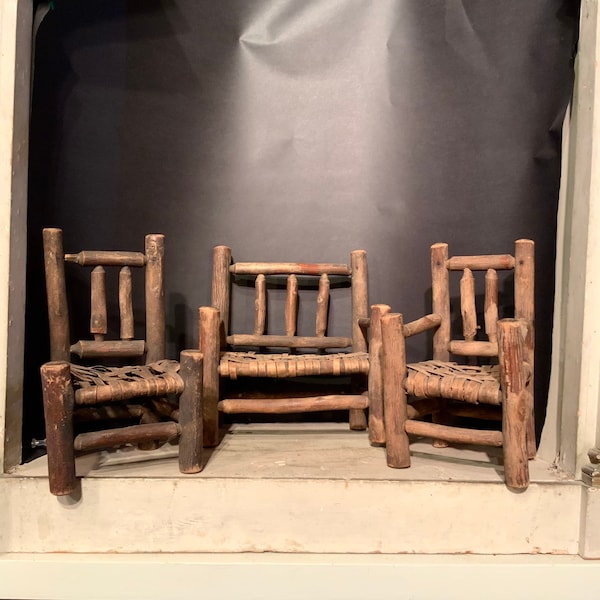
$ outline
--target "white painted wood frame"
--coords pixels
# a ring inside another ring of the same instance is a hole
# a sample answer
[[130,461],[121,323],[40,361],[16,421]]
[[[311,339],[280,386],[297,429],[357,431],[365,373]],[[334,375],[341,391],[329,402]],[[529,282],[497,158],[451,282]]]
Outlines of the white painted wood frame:
[[[535,552],[511,518],[538,519],[544,542],[543,552],[559,552],[600,559],[600,489],[583,485],[580,481],[589,448],[600,445],[600,280],[600,86],[596,67],[600,62],[600,13],[598,0],[582,0],[580,42],[572,113],[565,138],[559,224],[553,367],[550,399],[540,455],[566,474],[563,482],[533,484],[528,496],[507,496],[495,482],[451,482],[450,501],[478,502],[485,496],[490,504],[493,530],[504,532],[486,546],[476,548],[483,553]],[[138,530],[122,530],[123,552],[140,552],[144,541],[149,552],[199,551],[204,547],[193,538],[164,537],[179,521],[164,502],[174,497],[179,510],[188,508],[188,526],[209,518],[199,510],[203,506],[214,519],[212,496],[231,500],[234,487],[242,486],[247,493],[262,485],[261,494],[276,491],[292,499],[300,493],[294,480],[267,484],[259,478],[228,482],[198,479],[91,479],[86,481],[87,500],[75,510],[44,493],[45,480],[7,474],[20,460],[21,405],[25,275],[27,156],[31,59],[32,0],[0,0],[0,361],[0,456],[6,475],[0,477],[0,550],[8,553],[0,563],[0,580],[13,584],[11,595],[2,597],[48,598],[24,577],[19,586],[9,573],[21,565],[10,552],[91,552],[89,545],[66,537],[62,549],[56,540],[57,528],[76,529],[87,523],[80,536],[92,541],[104,552],[115,550],[111,533],[93,508],[109,513],[119,495],[125,507],[134,510],[134,499],[157,491],[157,510],[136,523]],[[417,499],[423,519],[414,522],[413,541],[380,549],[388,552],[430,552],[461,551],[460,544],[445,550],[436,532],[435,512],[445,510],[445,494],[439,493],[440,482],[404,483],[390,487],[385,510],[409,508]],[[389,561],[412,582],[405,558],[363,558],[352,564],[344,556],[330,557],[312,557],[305,572],[326,580],[337,566],[348,582],[377,568],[383,579]],[[301,493],[314,503],[343,493],[350,502],[363,502],[367,484],[323,480]],[[358,534],[336,544],[318,543],[300,526],[291,533],[313,552],[377,551],[361,548]],[[65,555],[56,560],[63,567],[98,574],[102,568],[117,569],[108,559]],[[149,557],[139,560],[138,573],[174,573],[174,564],[188,564],[195,559]],[[521,566],[529,565],[528,559],[508,560],[480,570],[517,578]],[[219,563],[230,578],[249,576],[243,559],[226,558]],[[266,571],[291,577],[298,564],[292,560],[272,560]],[[580,562],[553,557],[541,564],[561,564],[572,577],[584,577]],[[49,561],[22,555],[30,573],[47,573]],[[41,540],[48,529],[37,517],[45,511],[58,523],[44,545]],[[454,558],[440,558],[440,573],[448,574]],[[159,543],[144,528],[158,522]],[[104,598],[121,597],[105,583]],[[198,558],[199,569],[209,569],[211,558]],[[475,524],[469,534],[475,548],[479,533]],[[359,519],[360,513],[349,506],[347,518]],[[72,597],[64,586],[53,597]],[[544,597],[558,597],[550,587]],[[250,590],[233,582],[233,590]],[[328,589],[325,585],[319,593],[325,598]],[[327,530],[327,521],[315,520]],[[362,520],[348,526],[364,526]],[[335,487],[346,485],[344,492]]]

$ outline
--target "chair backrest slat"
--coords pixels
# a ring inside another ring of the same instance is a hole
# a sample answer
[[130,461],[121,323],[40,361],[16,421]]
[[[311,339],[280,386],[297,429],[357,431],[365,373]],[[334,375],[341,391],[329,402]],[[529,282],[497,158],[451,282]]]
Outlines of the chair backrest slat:
[[132,278],[131,269],[127,266],[123,266],[119,273],[119,299],[120,321],[120,336],[121,340],[130,340],[134,339],[134,320],[133,309],[132,286]]
[[256,277],[255,284],[255,314],[254,335],[261,335],[265,333],[267,304],[266,303],[266,279],[264,274],[260,274]]
[[319,281],[319,286],[317,300],[316,329],[316,336],[323,337],[326,335],[328,322],[328,312],[330,292],[330,281],[327,274],[322,274]]
[[296,335],[298,310],[298,281],[296,275],[292,274],[287,279],[287,291],[285,311],[285,325],[286,335],[291,336]]
[[460,283],[461,310],[463,325],[463,336],[466,341],[474,341],[477,333],[477,320],[475,302],[475,282],[472,271],[468,268],[465,268]]
[[488,269],[485,276],[485,295],[484,312],[485,332],[490,342],[497,343],[498,300],[498,277],[496,269]]
[[93,268],[91,275],[91,299],[90,322],[90,332],[96,341],[102,341],[107,332],[106,284],[106,272],[102,266],[97,266]]

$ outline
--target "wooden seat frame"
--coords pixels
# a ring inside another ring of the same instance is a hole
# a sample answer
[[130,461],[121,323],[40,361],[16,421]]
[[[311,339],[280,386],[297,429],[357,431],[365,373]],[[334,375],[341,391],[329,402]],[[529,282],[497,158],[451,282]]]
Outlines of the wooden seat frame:
[[[154,442],[179,439],[179,465],[182,473],[200,472],[202,465],[202,418],[200,397],[202,374],[202,358],[199,350],[186,350],[181,353],[181,363],[165,360],[164,253],[164,235],[148,234],[145,239],[145,252],[95,251],[82,251],[76,254],[63,254],[62,230],[48,227],[43,232],[51,353],[51,361],[41,367],[50,489],[54,495],[70,495],[76,490],[75,453],[130,444],[152,447]],[[65,274],[65,262],[91,268],[91,310],[90,329],[95,340],[81,340],[71,345],[69,315]],[[106,277],[105,267],[119,267],[120,340],[107,340]],[[134,325],[131,268],[143,268],[145,272],[146,340],[134,340]],[[74,419],[78,414],[85,419],[119,420],[137,418],[141,424],[82,433],[74,437]],[[88,367],[71,363],[72,353],[84,360],[143,358],[145,364],[125,367]],[[168,394],[180,394],[179,409],[159,399]]]
[[[434,438],[439,447],[455,442],[503,447],[505,480],[509,488],[526,489],[529,483],[528,459],[534,458],[536,453],[533,390],[534,344],[534,241],[521,239],[515,242],[515,255],[454,256],[448,259],[448,245],[443,243],[434,244],[431,249],[433,313],[405,325],[401,314],[387,314],[382,320],[384,405],[387,461],[389,466],[401,468],[410,466],[409,434]],[[406,364],[405,339],[418,333],[433,329],[433,362]],[[453,271],[462,271],[460,294],[464,340],[451,340],[449,274]],[[498,270],[514,270],[514,318],[498,319]],[[502,431],[479,430],[451,426],[445,422],[449,414],[486,419],[496,416],[502,420]],[[475,287],[473,271],[486,271],[485,284],[484,330],[488,339],[482,342],[475,339],[478,330],[475,303]],[[497,357],[498,364],[496,368],[464,366],[449,362],[451,355]],[[433,415],[433,423],[417,420],[426,415]],[[406,402],[409,395],[419,398],[410,404]]]
[[[200,349],[204,358],[203,391],[204,445],[213,446],[219,443],[219,413],[263,413],[278,414],[336,410],[350,410],[350,428],[364,430],[366,426],[365,409],[369,407],[369,437],[372,443],[383,443],[383,401],[380,364],[381,335],[380,318],[390,307],[375,306],[368,318],[366,251],[358,250],[351,253],[351,264],[261,263],[232,262],[231,249],[226,246],[216,246],[213,257],[212,306],[199,308],[199,331]],[[309,375],[349,375],[364,381],[359,394],[355,388],[350,394],[303,397],[272,397],[222,398],[221,380],[242,377],[290,378]],[[255,307],[254,330],[252,334],[233,334],[229,332],[232,279],[238,276],[255,278]],[[347,278],[351,285],[352,311],[351,337],[329,337],[327,331],[330,276]],[[287,278],[285,317],[285,335],[266,335],[267,279],[273,276]],[[299,277],[318,280],[316,331],[314,336],[297,336]],[[288,354],[250,353],[235,349],[240,347],[287,348]],[[348,348],[349,353],[326,354],[326,350]],[[299,349],[317,349],[318,354],[295,353]],[[371,344],[366,342],[370,328]],[[379,349],[373,359],[373,348]],[[365,394],[368,380],[369,395]]]

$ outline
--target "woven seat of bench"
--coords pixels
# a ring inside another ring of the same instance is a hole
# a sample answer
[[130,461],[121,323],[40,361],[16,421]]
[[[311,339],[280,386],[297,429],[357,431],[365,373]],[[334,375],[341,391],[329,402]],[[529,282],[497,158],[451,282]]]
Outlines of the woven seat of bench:
[[498,365],[474,366],[432,360],[407,365],[408,374],[405,383],[405,388],[408,394],[421,398],[445,398],[464,401],[469,403],[499,405],[503,404],[499,378],[499,369]]
[[285,378],[312,375],[329,375],[340,376],[358,374],[367,374],[369,370],[368,352],[325,354],[259,354],[252,352],[226,352],[221,355],[219,366],[219,375],[234,379],[241,377],[256,377]]
[[104,401],[118,401],[131,398],[131,391],[135,391],[136,396],[144,397],[161,396],[169,394],[179,394],[183,392],[184,386],[183,380],[179,374],[179,362],[172,360],[161,360],[151,364],[121,367],[70,365],[77,404],[93,404]]

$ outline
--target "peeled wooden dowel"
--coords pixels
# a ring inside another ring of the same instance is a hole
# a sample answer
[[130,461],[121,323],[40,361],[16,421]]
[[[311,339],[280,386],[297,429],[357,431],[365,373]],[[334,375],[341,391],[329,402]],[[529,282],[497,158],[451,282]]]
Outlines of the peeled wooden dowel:
[[219,341],[221,349],[225,349],[225,340],[224,336],[228,334],[229,330],[230,308],[230,281],[229,270],[231,262],[231,249],[226,246],[215,246],[213,253],[213,269],[212,286],[211,305],[219,311],[222,328],[222,337]]
[[535,329],[534,295],[535,246],[533,240],[521,239],[515,242],[515,256],[516,260],[515,273],[515,317],[526,321],[528,327],[524,347],[524,356],[531,368],[531,375],[527,386],[530,394],[530,412],[527,437],[528,443],[528,458],[534,458],[536,454],[535,419],[533,394],[534,386],[534,351]]
[[320,276],[317,300],[316,329],[316,336],[321,337],[326,335],[328,319],[329,298],[330,292],[330,283],[328,275],[324,274]]
[[134,337],[134,320],[132,294],[132,276],[130,268],[126,266],[121,269],[119,273],[119,298],[120,320],[120,336],[121,340],[132,340]]
[[145,236],[145,247],[146,261],[145,284],[146,328],[146,363],[154,362],[166,358],[166,342],[165,333],[166,323],[164,281],[164,268],[165,236],[161,234],[150,234]]
[[219,397],[219,374],[218,370],[220,354],[220,313],[218,309],[210,307],[200,307],[199,312],[199,332],[200,350],[203,356],[203,380],[202,387],[203,419],[203,441],[205,446],[216,446],[219,441],[219,418],[217,405]]
[[407,420],[405,427],[406,432],[410,434],[437,439],[452,443],[473,444],[500,447],[503,445],[503,440],[502,433],[497,431],[473,430],[420,421]]
[[255,314],[254,335],[263,335],[265,332],[267,307],[266,298],[266,279],[263,274],[259,274],[255,281]]
[[407,399],[403,383],[406,373],[406,359],[403,329],[402,315],[396,313],[384,315],[381,320],[382,328],[382,359],[383,381],[384,416],[386,448],[386,457],[388,466],[395,468],[405,468],[410,466],[410,459],[409,442],[405,427],[407,420]]
[[242,262],[237,262],[229,267],[229,272],[238,275],[242,274],[253,275],[261,274],[270,275],[282,274],[309,275],[320,275],[324,274],[335,275],[343,275],[347,276],[351,274],[350,268],[344,264],[322,263],[313,264],[309,263],[282,263]]
[[451,353],[460,356],[479,356],[492,357],[498,355],[498,345],[494,343],[481,341],[466,341],[454,340],[449,343],[449,348]]
[[489,342],[493,343],[497,343],[498,300],[498,277],[497,272],[493,269],[488,269],[485,278],[485,294],[484,313],[485,329]]
[[106,274],[103,266],[97,266],[92,270],[91,277],[91,306],[90,331],[94,336],[97,341],[102,341],[107,331],[106,285]]
[[236,346],[282,347],[289,348],[314,348],[318,349],[329,348],[344,348],[352,346],[352,339],[345,337],[320,337],[298,336],[259,335],[241,334],[227,336],[227,343]]
[[527,423],[531,413],[530,408],[527,404],[528,394],[525,384],[523,365],[524,361],[524,352],[519,320],[515,319],[504,319],[499,322],[499,358],[501,385],[504,394],[502,427],[504,438],[503,444],[505,477],[507,486],[516,489],[527,489],[529,482],[527,435]]
[[352,346],[354,352],[363,352],[367,350],[367,339],[359,324],[361,319],[368,318],[369,314],[368,295],[368,282],[367,261],[366,252],[363,250],[356,250],[351,253],[352,283],[351,293],[352,295]]
[[49,484],[51,493],[58,496],[68,495],[74,492],[76,486],[74,449],[73,444],[73,419],[74,399],[69,364],[65,362],[52,362],[44,364],[41,368],[42,387],[46,432]]
[[286,414],[304,412],[313,412],[334,410],[365,409],[369,406],[369,399],[363,395],[327,395],[329,396],[308,397],[277,399],[224,399],[218,403],[219,410],[227,414],[246,413],[279,414]]
[[68,361],[70,357],[70,340],[69,319],[64,268],[64,258],[62,236],[62,230],[55,228],[44,228],[43,233],[43,239],[45,266],[45,272],[50,340],[50,356],[52,361]]
[[184,389],[180,397],[180,408],[178,416],[180,428],[179,453],[179,468],[182,473],[196,473],[202,470],[203,431],[202,398],[202,376],[203,372],[202,355],[199,350],[183,350],[180,356],[180,374],[184,383]]
[[296,332],[298,307],[298,281],[296,275],[290,275],[287,279],[287,291],[285,311],[285,330],[287,336],[294,336]]
[[178,424],[173,422],[166,422],[164,423],[157,423],[137,425],[80,434],[75,438],[74,447],[76,451],[88,451],[106,448],[116,447],[128,444],[138,444],[153,441],[167,441],[176,438],[180,432],[180,428]]
[[441,316],[433,313],[413,321],[404,325],[404,333],[405,337],[410,337],[430,329],[438,327],[441,323]]
[[463,256],[453,256],[446,261],[446,268],[449,270],[463,270],[466,268],[473,270],[484,270],[491,269],[502,270],[513,269],[515,265],[515,258],[507,253],[502,255],[485,255]]
[[81,266],[119,266],[142,267],[146,264],[146,258],[144,254],[140,252],[102,251],[89,251],[85,250],[75,254],[68,254],[64,255],[65,262],[75,263]]
[[144,355],[146,347],[144,340],[117,340],[101,341],[81,340],[71,346],[71,352],[84,359],[106,357],[108,356],[125,358],[130,357],[139,357]]
[[450,341],[450,312],[449,279],[448,271],[446,265],[448,254],[448,245],[444,243],[438,243],[431,246],[432,295],[432,303],[433,313],[439,315],[441,319],[440,325],[435,331],[433,337],[433,356],[434,360],[449,361],[449,356],[448,345]]
[[463,336],[466,341],[470,342],[474,340],[477,332],[477,325],[475,301],[475,284],[473,275],[471,269],[465,268],[460,283],[461,308],[461,312],[463,324]]
[[383,445],[385,441],[384,410],[382,362],[382,339],[381,320],[383,316],[389,313],[391,309],[388,305],[377,304],[371,307],[369,354],[368,388],[369,402],[368,430],[369,442],[373,445]]
[[[352,283],[351,291],[352,311],[351,315],[352,331],[352,352],[367,352],[367,333],[359,325],[360,320],[369,316],[368,294],[368,281],[367,258],[365,250],[353,250],[351,254],[351,261]],[[349,426],[351,430],[363,430],[367,428],[367,419],[364,410],[351,410],[349,416]],[[361,389],[367,383],[362,376],[355,376],[352,381],[353,390]]]

